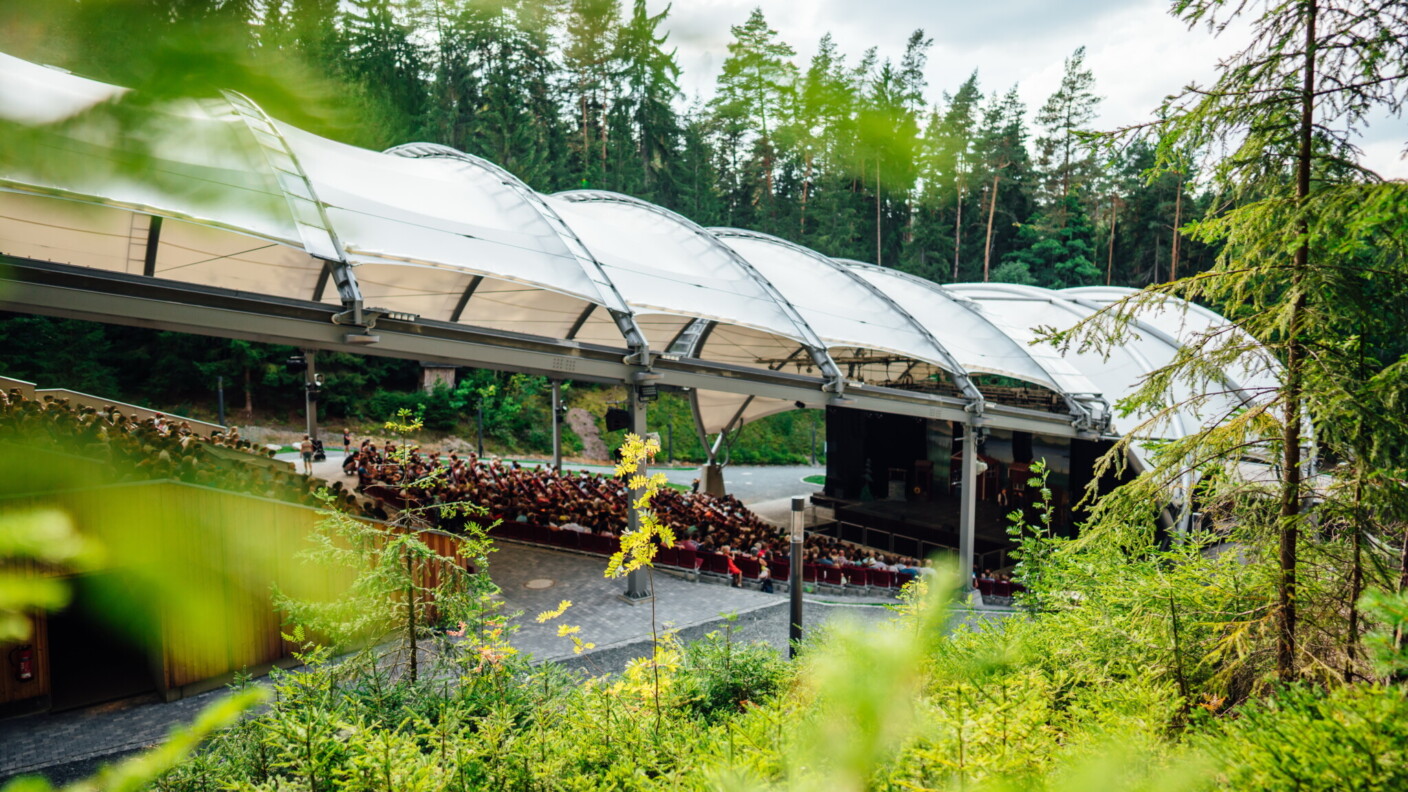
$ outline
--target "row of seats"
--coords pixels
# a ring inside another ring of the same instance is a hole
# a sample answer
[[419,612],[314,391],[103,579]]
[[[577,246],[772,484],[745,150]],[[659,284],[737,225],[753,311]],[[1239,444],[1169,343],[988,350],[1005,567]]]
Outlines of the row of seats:
[[979,593],[985,597],[1011,598],[1016,593],[1026,591],[1026,587],[1015,581],[997,580],[985,578],[979,578],[977,582]]
[[[616,537],[552,529],[542,526],[510,521],[501,523],[491,533],[503,538],[606,555],[618,552],[621,541]],[[913,579],[913,574],[858,566],[833,566],[821,564],[804,564],[802,572],[803,582],[874,589],[898,589]],[[655,565],[728,577],[728,557],[721,553],[680,548],[662,548],[657,551]],[[736,555],[733,560],[745,579],[756,580],[762,578],[762,561]],[[768,572],[772,579],[783,582],[790,579],[791,566],[789,558],[775,558],[768,561]]]

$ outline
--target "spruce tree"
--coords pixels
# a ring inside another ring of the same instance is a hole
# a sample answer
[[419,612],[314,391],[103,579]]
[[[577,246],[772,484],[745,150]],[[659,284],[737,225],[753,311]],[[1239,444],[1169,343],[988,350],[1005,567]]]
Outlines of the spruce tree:
[[[1170,294],[1209,303],[1237,321],[1251,336],[1217,332],[1197,337],[1170,367],[1155,374],[1131,403],[1166,406],[1177,379],[1217,393],[1209,371],[1235,371],[1260,354],[1276,356],[1278,387],[1255,394],[1234,419],[1163,447],[1141,498],[1168,497],[1154,482],[1186,467],[1261,454],[1275,480],[1269,541],[1248,546],[1276,567],[1273,604],[1275,676],[1285,683],[1300,677],[1302,667],[1324,668],[1313,656],[1321,641],[1302,642],[1303,596],[1300,557],[1306,520],[1308,453],[1335,433],[1347,405],[1360,420],[1394,420],[1403,390],[1402,360],[1370,378],[1353,338],[1384,309],[1362,298],[1370,284],[1401,294],[1406,272],[1401,229],[1408,227],[1408,186],[1384,181],[1358,163],[1355,136],[1373,113],[1400,113],[1408,97],[1403,63],[1408,63],[1408,7],[1396,0],[1305,0],[1254,6],[1217,0],[1181,0],[1173,8],[1180,20],[1220,30],[1240,16],[1248,23],[1250,44],[1220,64],[1218,79],[1210,86],[1193,86],[1165,103],[1155,124],[1125,131],[1158,141],[1157,167],[1167,171],[1184,167],[1190,151],[1212,160],[1211,180],[1227,210],[1191,225],[1190,236],[1223,246],[1216,264],[1207,271],[1153,290],[1111,310],[1096,335],[1102,344],[1118,341],[1133,303],[1156,302]],[[1351,465],[1373,475],[1402,462],[1349,442],[1338,450]],[[1329,514],[1342,488],[1316,487],[1322,513]],[[1256,523],[1257,508],[1240,509],[1238,518]],[[1316,624],[1316,636],[1343,625]],[[1408,549],[1408,536],[1392,538]],[[1080,332],[1064,339],[1092,338]]]
[[1091,145],[1080,137],[1082,132],[1089,132],[1101,99],[1094,94],[1094,74],[1084,65],[1085,47],[1080,47],[1065,62],[1065,68],[1059,88],[1046,100],[1035,119],[1043,130],[1043,135],[1037,139],[1039,162],[1045,182],[1045,203],[1052,220],[1059,226],[1066,222],[1064,211],[1067,197],[1092,177],[1096,167]]
[[726,185],[725,190],[737,219],[753,216],[753,209],[761,203],[763,216],[767,215],[773,199],[776,155],[776,133],[785,116],[785,105],[798,71],[790,60],[796,53],[791,46],[778,39],[777,32],[769,27],[760,9],[754,9],[745,23],[731,28],[733,36],[717,82],[717,94],[710,106],[717,128]]

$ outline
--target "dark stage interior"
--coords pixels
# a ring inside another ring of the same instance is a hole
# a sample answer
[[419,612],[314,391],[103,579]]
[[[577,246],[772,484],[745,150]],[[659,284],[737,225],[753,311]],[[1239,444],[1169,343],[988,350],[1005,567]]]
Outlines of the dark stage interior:
[[[965,452],[962,424],[830,406],[827,412],[827,473],[824,493],[813,498],[817,503],[834,507],[837,521],[828,532],[850,541],[908,556],[922,556],[958,546],[962,459]],[[1030,522],[1038,517],[1033,505],[1040,493],[1028,485],[1033,462],[1046,461],[1054,514],[1053,527],[1058,533],[1070,535],[1083,515],[1073,509],[1090,481],[1095,461],[1111,447],[1108,441],[1075,440],[999,430],[984,430],[979,442],[975,530],[975,565],[981,569],[1006,567],[1005,551],[1012,545],[1008,537],[1011,512],[1022,510]]]

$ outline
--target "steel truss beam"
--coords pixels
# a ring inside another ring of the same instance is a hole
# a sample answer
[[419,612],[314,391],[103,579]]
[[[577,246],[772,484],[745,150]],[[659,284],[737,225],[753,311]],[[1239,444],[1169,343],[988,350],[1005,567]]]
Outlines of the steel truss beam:
[[[627,362],[625,349],[497,331],[423,319],[410,321],[389,316],[379,317],[373,337],[334,323],[335,306],[0,255],[0,310],[46,315],[261,342],[544,375],[549,377],[608,383],[631,381],[642,368]],[[965,421],[967,401],[950,397],[851,384],[843,398],[822,391],[823,379],[660,355],[651,362],[660,385],[718,391],[798,402],[815,409],[831,405],[942,420]],[[986,426],[1059,437],[1078,437],[1067,416],[988,404]]]

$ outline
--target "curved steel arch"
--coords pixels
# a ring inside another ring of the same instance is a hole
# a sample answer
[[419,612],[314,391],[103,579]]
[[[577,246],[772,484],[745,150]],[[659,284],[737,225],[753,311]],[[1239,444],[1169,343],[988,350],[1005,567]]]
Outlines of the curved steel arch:
[[930,361],[948,370],[956,386],[969,400],[970,413],[981,417],[985,403],[985,397],[975,386],[968,371],[949,353],[947,349],[925,326],[882,291],[840,263],[811,249],[765,233],[729,228],[714,228],[709,230],[721,238],[738,238],[766,242],[799,252],[816,261],[844,274],[846,278],[880,299],[912,326],[935,347],[940,356],[939,360]]
[[[723,253],[772,299],[796,330],[798,339],[817,367],[826,374],[827,386],[824,390],[842,394],[844,386],[844,375],[832,359],[824,343],[789,300],[749,262],[735,251],[720,242],[710,231],[673,211],[641,199],[609,191],[589,190],[573,190],[556,193],[554,197],[573,202],[597,202],[622,204],[647,211],[676,224],[698,237],[711,247]],[[692,322],[679,336],[692,332],[697,347],[702,347],[709,334],[708,328],[696,328]],[[691,350],[697,353],[700,349]]]
[[881,271],[888,275],[905,281],[917,287],[933,292],[954,303],[999,334],[1013,342],[1033,365],[1047,375],[1056,391],[1064,396],[1068,395],[1048,369],[1039,360],[1022,350],[1019,343],[974,307],[971,299],[947,292],[938,284],[900,270],[888,268],[852,259],[837,258],[833,260],[842,265],[855,268]]
[[[646,367],[650,365],[650,352],[647,340],[636,321],[634,312],[596,259],[572,230],[539,194],[507,170],[485,159],[444,145],[420,142],[404,144],[385,150],[384,154],[415,159],[445,159],[471,165],[492,174],[529,204],[556,234],[596,286],[602,300],[601,305],[606,308],[631,351],[632,363]],[[585,322],[592,309],[588,308],[579,318],[571,334]],[[462,302],[467,302],[476,282]]]
[[312,296],[315,301],[321,300],[327,277],[331,275],[346,313],[346,323],[355,326],[365,326],[363,298],[354,272],[322,202],[292,148],[274,121],[251,99],[235,91],[225,90],[222,95],[243,122],[263,154],[283,193],[304,248],[309,255],[326,263]]
[[993,330],[1011,341],[1027,358],[1034,366],[1046,374],[1056,393],[1060,396],[1083,427],[1095,430],[1103,429],[1102,423],[1108,423],[1108,404],[1104,404],[1099,416],[1082,397],[1089,397],[1090,394],[1072,392],[1061,386],[1058,379],[1042,361],[1023,350],[1021,343],[1014,339],[1002,328],[974,308],[975,299],[945,290],[942,285],[905,272],[849,259],[835,259],[839,263],[851,267],[879,270],[905,281],[916,287],[932,291],[957,304]]

